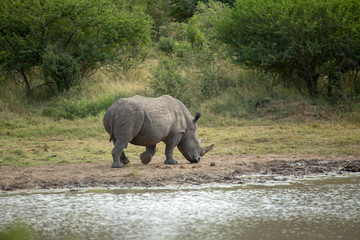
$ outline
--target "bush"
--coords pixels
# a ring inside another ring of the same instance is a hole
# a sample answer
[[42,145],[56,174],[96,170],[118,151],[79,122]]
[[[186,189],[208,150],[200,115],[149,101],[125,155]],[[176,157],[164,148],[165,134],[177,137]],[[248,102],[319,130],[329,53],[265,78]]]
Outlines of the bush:
[[43,74],[45,79],[45,83],[51,88],[55,87],[54,92],[61,92],[69,90],[71,87],[79,84],[81,76],[80,71],[80,67],[77,61],[65,50],[53,45],[49,45],[46,49],[44,54],[42,57],[42,66]]
[[199,92],[196,86],[196,82],[191,80],[193,76],[191,72],[183,72],[181,63],[176,61],[176,59],[171,59],[171,60],[164,58],[160,62],[158,67],[152,71],[149,83],[149,87],[153,90],[155,96],[170,95],[178,99],[184,103],[188,107],[194,107],[200,105],[199,96]]
[[160,37],[158,44],[159,49],[165,53],[170,54],[174,53],[174,49],[175,41],[172,37]]
[[332,96],[333,90],[337,89],[341,92],[344,87],[343,78],[349,71],[359,70],[360,64],[360,1],[346,0],[304,0],[300,1],[294,0],[289,1],[267,0],[237,0],[234,8],[221,12],[221,18],[215,22],[219,39],[226,43],[230,46],[234,59],[240,64],[255,69],[261,69],[279,74],[295,84],[301,92],[303,83],[310,96],[319,96],[318,82],[322,80],[327,81],[329,96]]
[[41,114],[44,116],[53,117],[58,119],[63,118],[71,120],[78,118],[85,118],[89,116],[95,116],[102,112],[107,110],[114,102],[120,98],[129,97],[119,93],[114,95],[100,97],[96,99],[91,101],[83,98],[79,98],[63,99],[59,101],[59,103],[54,106],[50,106],[43,109]]
[[179,69],[179,65],[174,61],[167,60],[163,59],[159,64],[157,68],[151,72],[152,76],[150,82],[150,88],[154,91],[155,95],[162,95],[167,94],[172,96],[176,98],[180,98],[183,94],[187,83],[185,79],[181,75]]

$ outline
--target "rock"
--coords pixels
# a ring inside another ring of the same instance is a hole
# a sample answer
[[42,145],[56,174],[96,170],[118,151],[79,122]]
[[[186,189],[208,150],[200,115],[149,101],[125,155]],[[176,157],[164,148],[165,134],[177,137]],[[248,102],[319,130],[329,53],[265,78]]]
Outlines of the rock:
[[213,161],[212,163],[211,161],[210,166],[216,166],[216,165]]

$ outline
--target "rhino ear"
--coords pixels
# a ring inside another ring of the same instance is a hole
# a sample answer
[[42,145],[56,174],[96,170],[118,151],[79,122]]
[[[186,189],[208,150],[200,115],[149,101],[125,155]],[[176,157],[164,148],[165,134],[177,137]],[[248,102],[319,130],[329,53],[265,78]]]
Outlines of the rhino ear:
[[194,121],[197,122],[198,120],[201,116],[202,115],[198,112],[196,112]]

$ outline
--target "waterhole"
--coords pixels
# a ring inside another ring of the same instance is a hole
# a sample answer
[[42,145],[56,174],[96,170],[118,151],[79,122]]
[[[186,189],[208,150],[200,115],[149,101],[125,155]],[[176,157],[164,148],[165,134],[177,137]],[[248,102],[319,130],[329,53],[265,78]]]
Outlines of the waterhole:
[[284,183],[280,185],[269,184],[255,185],[221,186],[216,187],[208,186],[189,188],[131,189],[92,190],[51,192],[0,194],[0,232],[15,223],[23,223],[31,227],[39,239],[198,239],[359,239],[360,233],[360,175],[352,175],[352,176],[315,179],[309,179]]

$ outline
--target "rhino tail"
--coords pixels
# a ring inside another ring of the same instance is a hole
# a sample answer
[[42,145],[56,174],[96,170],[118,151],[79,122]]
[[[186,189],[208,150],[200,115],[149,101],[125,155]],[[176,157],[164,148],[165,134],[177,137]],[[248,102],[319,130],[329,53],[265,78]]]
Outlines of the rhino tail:
[[110,137],[109,141],[111,142],[111,141],[115,142],[116,138],[115,140],[114,132],[115,114],[112,119],[111,130]]

